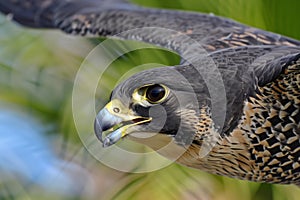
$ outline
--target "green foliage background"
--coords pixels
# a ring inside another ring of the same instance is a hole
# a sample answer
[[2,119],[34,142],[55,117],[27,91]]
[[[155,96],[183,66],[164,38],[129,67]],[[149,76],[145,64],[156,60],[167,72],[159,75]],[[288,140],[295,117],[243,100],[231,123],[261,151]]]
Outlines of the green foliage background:
[[[37,118],[46,126],[52,125],[48,132],[40,134],[56,135],[61,142],[54,145],[56,151],[63,157],[83,164],[90,170],[96,183],[96,189],[94,193],[84,195],[77,199],[190,199],[237,200],[241,199],[248,200],[266,200],[270,199],[279,200],[299,200],[300,190],[295,186],[286,186],[255,183],[216,176],[174,164],[161,170],[145,174],[133,174],[118,172],[99,163],[86,153],[78,137],[74,125],[71,107],[71,98],[73,82],[77,71],[84,58],[95,45],[100,41],[96,39],[88,39],[65,35],[59,31],[39,30],[33,30],[21,27],[11,22],[7,21],[2,16],[0,23],[0,101],[9,102],[13,108],[20,108],[25,112]],[[152,7],[191,10],[205,12],[229,17],[241,22],[257,27],[300,39],[300,30],[298,12],[300,2],[291,0],[253,0],[249,1],[237,0],[134,0],[138,4]],[[116,62],[106,71],[105,76],[99,86],[98,109],[106,102],[110,92],[118,79],[127,71],[137,65],[149,62],[157,62],[167,65],[177,64],[180,59],[174,54],[158,50],[144,50],[131,53]],[[42,194],[33,194],[24,191],[17,196],[3,195],[10,199],[40,199]],[[44,194],[43,198],[54,198]],[[6,189],[7,194],[13,189]],[[87,125],[90,131],[91,125]]]

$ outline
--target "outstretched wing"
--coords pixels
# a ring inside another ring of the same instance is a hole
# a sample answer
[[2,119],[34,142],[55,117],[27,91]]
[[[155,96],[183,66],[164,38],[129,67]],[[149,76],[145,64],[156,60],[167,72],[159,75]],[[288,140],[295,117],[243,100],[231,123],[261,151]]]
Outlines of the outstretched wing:
[[[184,57],[187,53],[191,53],[197,56],[200,53],[196,51],[191,51],[191,43],[188,42],[189,38],[200,43],[205,50],[214,53],[210,55],[220,68],[224,68],[224,75],[223,79],[228,89],[227,94],[232,96],[226,98],[232,100],[231,104],[233,113],[241,111],[236,105],[242,106],[245,98],[253,92],[252,88],[256,85],[263,88],[279,80],[277,78],[285,75],[284,66],[288,66],[294,58],[300,52],[298,47],[294,48],[292,46],[300,46],[300,42],[292,39],[268,32],[246,26],[225,18],[192,12],[186,12],[156,9],[151,9],[135,6],[123,0],[70,0],[45,0],[41,2],[40,0],[0,0],[0,10],[7,14],[11,13],[14,19],[24,25],[39,28],[58,28],[68,33],[86,36],[96,36],[117,37],[123,39],[138,40],[174,50]],[[255,68],[248,67],[253,64],[250,57],[256,58],[259,54],[262,59],[261,61],[257,60]],[[231,47],[244,46],[255,45],[257,47],[241,48],[231,48],[222,52],[222,50]],[[292,80],[288,83],[293,86],[295,91],[299,90],[299,84],[294,85]],[[271,46],[258,46],[260,45],[274,45],[287,46],[282,48]],[[242,89],[235,86],[239,85],[238,81],[245,83]],[[299,75],[295,75],[295,80],[299,80]],[[233,69],[227,66],[240,66]],[[225,55],[229,58],[224,62]],[[230,65],[227,61],[233,62]],[[195,76],[195,80],[200,79]]]
[[[299,110],[300,106],[300,47],[276,46],[245,46],[247,47],[229,48],[211,53],[210,56],[218,68],[222,76],[221,80],[226,92],[226,119],[223,129],[223,133],[229,133],[235,128],[241,119],[242,112],[246,101],[255,99],[256,107],[262,107],[262,112],[276,118],[282,117],[279,121],[282,122],[287,121],[282,116],[289,118],[290,123],[294,122],[293,132],[299,132],[300,114]],[[204,70],[206,64],[198,69],[202,74],[202,77],[217,77],[212,70]],[[206,85],[200,82],[197,86],[197,83],[191,84],[203,90],[206,90]],[[192,73],[191,79],[197,79],[197,73]],[[212,95],[212,93],[199,91],[203,93]],[[223,113],[220,113],[222,118]],[[222,99],[223,97],[218,93]],[[213,98],[220,98],[218,96]],[[225,108],[218,108],[221,110]]]
[[[138,40],[174,50],[183,55],[191,45],[183,35],[201,44],[206,51],[210,52],[225,48],[231,47],[251,45],[275,45],[298,46],[300,42],[292,39],[268,32],[246,26],[225,18],[192,12],[187,12],[145,8],[133,5],[124,0],[73,0],[69,1],[65,0],[0,0],[0,10],[4,13],[13,15],[13,19],[24,25],[39,28],[58,28],[68,33],[73,34],[95,36],[103,36],[107,37],[116,36],[122,39]],[[146,28],[148,27],[160,27],[158,28]],[[129,30],[135,30],[126,33]]]

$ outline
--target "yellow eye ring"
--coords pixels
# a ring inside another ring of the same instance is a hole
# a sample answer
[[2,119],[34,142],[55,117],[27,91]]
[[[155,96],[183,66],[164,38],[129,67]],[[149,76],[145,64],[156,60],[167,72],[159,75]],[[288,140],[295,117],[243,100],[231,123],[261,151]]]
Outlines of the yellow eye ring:
[[161,84],[148,84],[150,85],[145,85],[135,90],[132,95],[133,101],[133,103],[137,103],[144,106],[149,106],[152,104],[157,104],[162,102],[166,99],[169,94],[170,91],[169,88]]
[[144,95],[145,99],[150,103],[151,103],[155,104],[160,102],[165,99],[167,93],[166,88],[158,84],[156,84],[147,87]]

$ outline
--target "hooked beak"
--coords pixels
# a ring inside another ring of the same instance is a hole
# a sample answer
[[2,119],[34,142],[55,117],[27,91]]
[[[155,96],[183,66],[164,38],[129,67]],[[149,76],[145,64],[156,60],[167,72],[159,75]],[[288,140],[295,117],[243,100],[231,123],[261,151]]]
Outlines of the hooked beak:
[[122,138],[129,134],[135,129],[131,129],[138,125],[146,123],[151,121],[153,119],[145,117],[136,116],[117,99],[115,99],[110,102],[100,111],[96,117],[94,124],[94,128],[97,138],[103,143],[103,147],[107,147],[114,144]]

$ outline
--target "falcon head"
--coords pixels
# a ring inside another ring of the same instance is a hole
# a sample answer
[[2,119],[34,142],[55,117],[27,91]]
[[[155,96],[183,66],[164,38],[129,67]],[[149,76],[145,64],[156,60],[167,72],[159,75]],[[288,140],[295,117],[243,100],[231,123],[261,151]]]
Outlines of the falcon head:
[[[113,90],[110,101],[97,115],[94,124],[96,134],[99,140],[102,141],[104,147],[110,146],[126,136],[145,139],[145,144],[153,148],[145,138],[150,138],[154,135],[162,136],[163,138],[167,138],[176,142],[176,144],[187,145],[193,141],[199,125],[200,110],[207,107],[207,101],[209,98],[206,87],[202,80],[201,75],[195,71],[189,66],[182,66],[178,67],[165,67],[148,70],[135,74],[120,84]],[[156,139],[154,143],[160,143]]]

